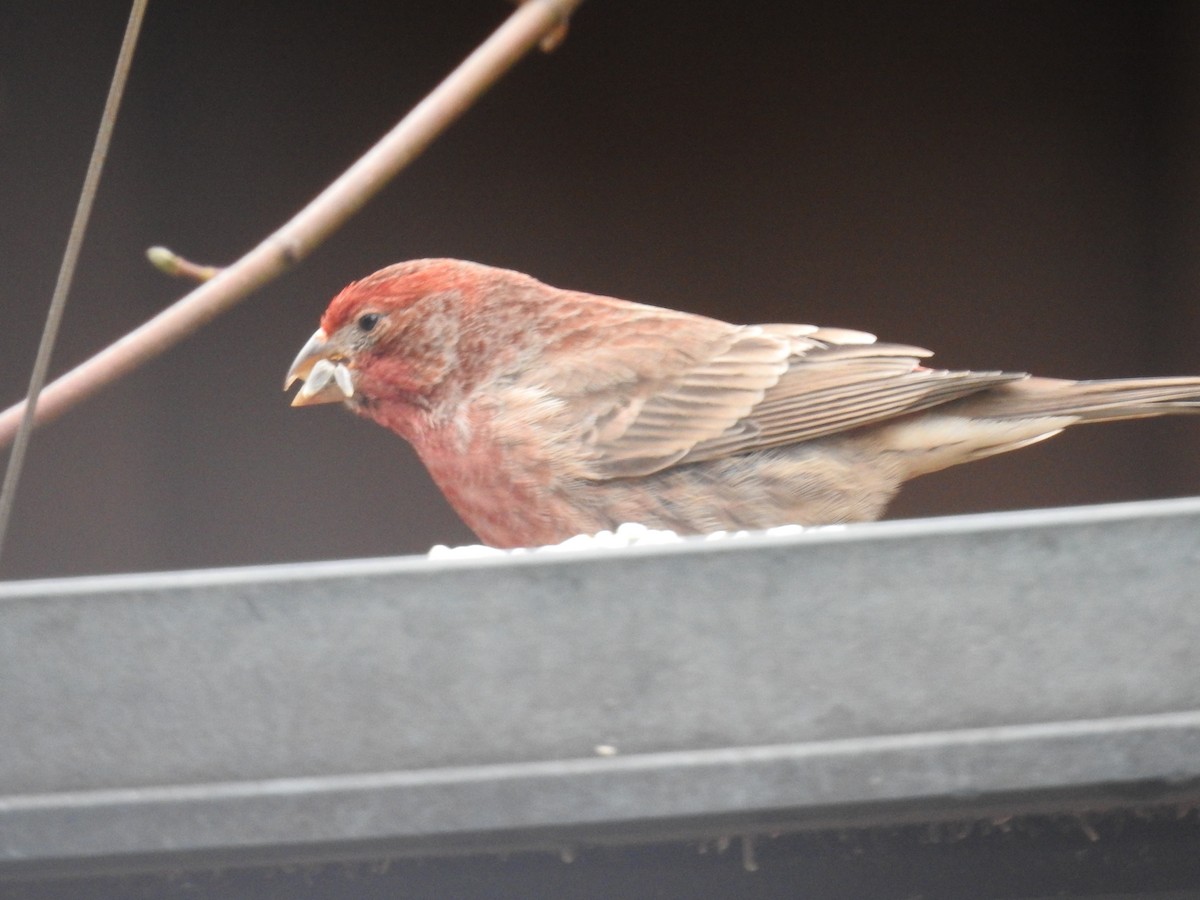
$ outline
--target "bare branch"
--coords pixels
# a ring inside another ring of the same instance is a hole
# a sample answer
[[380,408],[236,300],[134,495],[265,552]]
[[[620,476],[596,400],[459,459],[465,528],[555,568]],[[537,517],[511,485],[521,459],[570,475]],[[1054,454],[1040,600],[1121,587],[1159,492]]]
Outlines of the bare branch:
[[[406,166],[514,64],[548,35],[561,34],[564,23],[583,0],[527,0],[479,47],[370,150],[288,222],[239,259],[150,320],[45,387],[35,411],[38,424],[52,420],[105,385],[133,371],[304,258]],[[0,447],[11,442],[25,410],[23,401],[0,413]]]
[[201,265],[190,261],[165,247],[159,246],[154,246],[147,249],[146,255],[151,264],[164,273],[174,277],[189,278],[199,282],[204,282],[210,280],[221,270],[217,267]]

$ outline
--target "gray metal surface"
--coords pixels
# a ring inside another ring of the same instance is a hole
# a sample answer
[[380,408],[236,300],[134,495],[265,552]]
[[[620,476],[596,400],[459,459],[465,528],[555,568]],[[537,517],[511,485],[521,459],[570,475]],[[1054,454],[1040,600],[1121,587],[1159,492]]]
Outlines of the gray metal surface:
[[303,856],[307,848],[501,846],[521,842],[517,835],[677,828],[682,821],[856,822],[876,808],[918,817],[991,804],[1036,805],[1054,797],[1151,799],[1189,794],[1200,771],[1200,499],[1094,508],[878,524],[802,535],[475,561],[387,560],[0,584],[0,861],[25,862],[234,853]]

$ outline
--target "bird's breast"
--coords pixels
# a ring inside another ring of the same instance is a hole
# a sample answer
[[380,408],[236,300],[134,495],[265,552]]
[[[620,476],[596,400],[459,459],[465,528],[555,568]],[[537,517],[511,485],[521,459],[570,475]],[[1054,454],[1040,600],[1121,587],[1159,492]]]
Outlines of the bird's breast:
[[486,543],[501,547],[529,546],[561,540],[561,506],[567,502],[562,474],[542,451],[535,435],[498,432],[495,423],[466,413],[419,431],[410,440],[439,489],[466,524]]

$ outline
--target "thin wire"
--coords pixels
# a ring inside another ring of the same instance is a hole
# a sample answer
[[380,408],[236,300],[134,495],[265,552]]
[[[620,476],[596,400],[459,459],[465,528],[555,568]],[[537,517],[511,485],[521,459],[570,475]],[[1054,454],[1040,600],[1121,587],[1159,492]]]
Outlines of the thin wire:
[[38,398],[45,383],[50,361],[105,160],[148,0],[134,0],[90,159],[33,367],[23,414],[8,461],[0,494],[0,555],[2,553],[18,485],[34,423]]

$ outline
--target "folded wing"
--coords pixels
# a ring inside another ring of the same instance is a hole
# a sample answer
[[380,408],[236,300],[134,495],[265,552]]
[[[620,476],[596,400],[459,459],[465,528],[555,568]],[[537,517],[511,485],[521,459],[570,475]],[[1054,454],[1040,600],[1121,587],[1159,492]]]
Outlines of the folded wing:
[[874,336],[863,332],[798,325],[729,326],[700,344],[704,351],[680,366],[652,366],[640,375],[630,372],[623,390],[598,393],[589,414],[595,427],[585,430],[588,447],[582,476],[605,479],[646,475],[678,463],[692,463],[810,440],[878,423],[973,394],[990,387],[1028,377],[1019,373],[932,370],[920,364],[931,352],[917,347],[876,342]]

